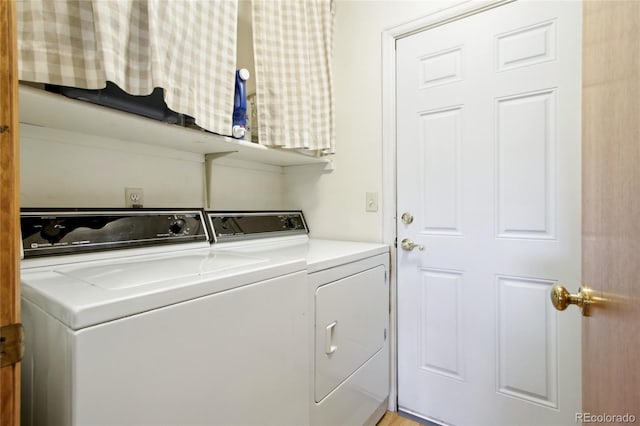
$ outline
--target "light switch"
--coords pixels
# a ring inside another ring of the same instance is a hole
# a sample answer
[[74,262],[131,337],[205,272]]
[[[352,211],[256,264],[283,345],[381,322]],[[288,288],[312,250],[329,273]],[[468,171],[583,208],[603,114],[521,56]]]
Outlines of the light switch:
[[366,211],[369,212],[377,212],[378,210],[378,193],[376,192],[367,192],[366,195]]

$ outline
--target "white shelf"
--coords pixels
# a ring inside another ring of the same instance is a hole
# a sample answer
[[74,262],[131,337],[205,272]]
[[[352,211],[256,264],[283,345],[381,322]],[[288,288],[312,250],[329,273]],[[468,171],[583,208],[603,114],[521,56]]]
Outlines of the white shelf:
[[144,144],[200,154],[222,154],[227,153],[230,158],[278,166],[286,166],[312,164],[325,164],[329,162],[326,158],[319,158],[290,151],[270,148],[261,145],[171,124],[77,100],[28,86],[21,85],[19,89],[20,123],[69,131],[106,138],[137,142]]

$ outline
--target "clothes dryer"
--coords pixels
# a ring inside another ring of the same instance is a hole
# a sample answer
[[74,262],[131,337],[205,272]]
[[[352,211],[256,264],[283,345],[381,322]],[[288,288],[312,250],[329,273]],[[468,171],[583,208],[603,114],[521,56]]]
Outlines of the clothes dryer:
[[309,371],[309,398],[308,403],[311,425],[374,425],[386,411],[390,387],[389,342],[389,247],[381,244],[330,240],[310,238],[306,221],[301,211],[226,212],[209,211],[208,216],[214,240],[213,248],[214,252],[284,259],[304,259],[308,276],[307,291],[309,340],[308,345]]

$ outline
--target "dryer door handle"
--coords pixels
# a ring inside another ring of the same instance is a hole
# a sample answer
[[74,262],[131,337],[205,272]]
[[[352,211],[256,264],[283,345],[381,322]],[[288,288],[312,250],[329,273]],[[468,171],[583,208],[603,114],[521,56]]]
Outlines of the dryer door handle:
[[337,321],[335,321],[326,326],[325,333],[325,352],[328,356],[333,353],[337,350],[337,345],[334,344],[335,340],[335,335],[336,331]]

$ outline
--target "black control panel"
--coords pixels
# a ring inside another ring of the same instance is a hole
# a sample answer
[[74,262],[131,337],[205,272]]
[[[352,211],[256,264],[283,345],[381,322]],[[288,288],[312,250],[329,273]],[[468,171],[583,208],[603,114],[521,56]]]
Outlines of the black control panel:
[[258,238],[282,236],[300,234],[308,234],[308,229],[304,217],[301,211],[255,212],[240,212],[208,211],[207,215],[215,242],[233,241]]
[[21,227],[24,258],[105,250],[202,241],[209,241],[209,236],[202,211],[197,209],[183,210],[134,209],[118,210],[48,210],[24,209],[21,213]]

